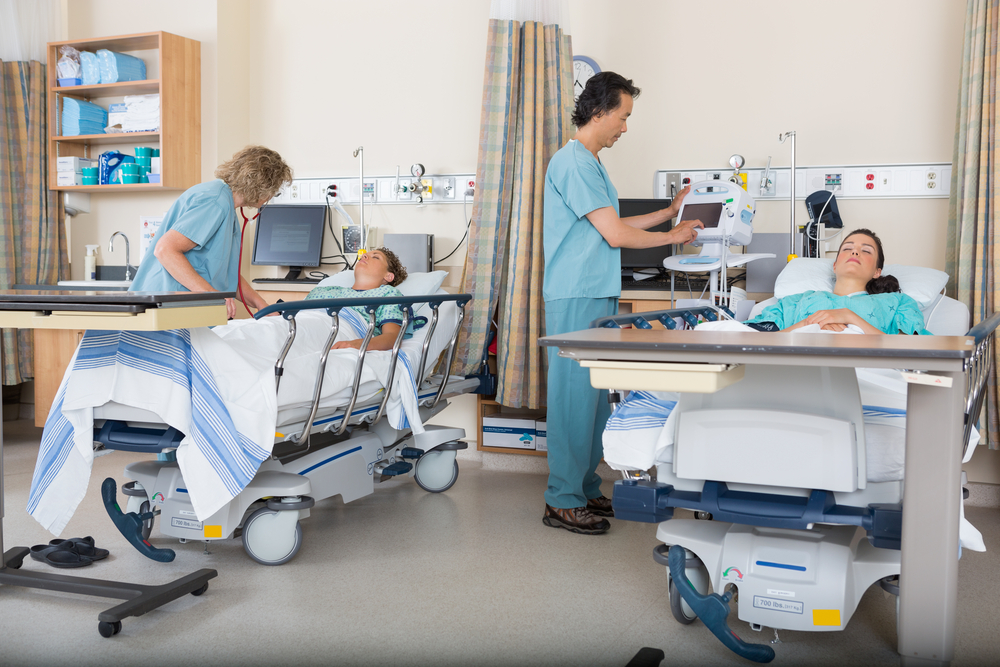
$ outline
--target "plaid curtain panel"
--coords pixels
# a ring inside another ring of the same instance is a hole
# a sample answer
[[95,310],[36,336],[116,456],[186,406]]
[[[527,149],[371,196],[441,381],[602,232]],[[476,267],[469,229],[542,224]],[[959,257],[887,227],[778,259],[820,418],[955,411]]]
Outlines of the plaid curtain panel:
[[[982,321],[998,310],[1000,296],[993,287],[1000,259],[995,249],[994,238],[999,200],[997,188],[1000,183],[1000,161],[995,150],[995,135],[998,129],[996,97],[998,21],[1000,13],[998,0],[968,0],[957,118],[948,226],[946,270],[950,277],[947,294],[969,306],[974,324]],[[1000,412],[998,404],[997,365],[1000,360],[998,348],[987,384],[986,410],[980,422],[990,449],[1000,448]]]
[[[68,256],[58,193],[48,189],[46,67],[38,62],[0,62],[0,103],[3,109],[0,124],[0,271],[0,289],[9,289],[15,284],[53,284],[67,275]],[[4,329],[2,337],[4,356],[3,385],[17,384],[34,376],[31,332]]]
[[557,25],[492,19],[489,24],[477,173],[477,187],[463,279],[463,290],[474,295],[459,342],[457,372],[473,373],[481,362],[494,316],[498,325],[497,366],[498,381],[497,402],[507,406],[537,408],[545,406],[546,364],[544,352],[537,344],[537,338],[544,334],[544,304],[541,293],[544,267],[542,243],[542,200],[546,167],[552,155],[572,137],[571,113],[574,108],[571,40]]

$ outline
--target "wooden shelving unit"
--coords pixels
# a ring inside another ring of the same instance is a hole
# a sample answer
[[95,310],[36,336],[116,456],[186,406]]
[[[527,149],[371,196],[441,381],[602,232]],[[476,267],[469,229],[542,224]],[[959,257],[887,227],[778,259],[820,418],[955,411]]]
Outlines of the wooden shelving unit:
[[[201,121],[200,42],[165,32],[148,33],[95,39],[54,42],[48,44],[48,72],[51,85],[48,92],[49,116],[49,187],[53,190],[100,192],[182,190],[201,182]],[[65,156],[96,158],[103,150],[91,151],[91,147],[117,145],[129,148],[138,144],[159,147],[161,160],[161,182],[151,184],[73,186],[58,186],[55,158]],[[66,136],[61,136],[62,101],[66,96],[101,104],[104,108],[127,95],[160,94],[160,132],[151,132]],[[102,49],[125,53],[141,51],[148,69],[155,67],[159,72],[158,78],[139,81],[62,87],[57,85],[56,66],[59,57],[58,48],[65,45],[92,52]],[[155,52],[156,62],[150,63],[148,54]]]

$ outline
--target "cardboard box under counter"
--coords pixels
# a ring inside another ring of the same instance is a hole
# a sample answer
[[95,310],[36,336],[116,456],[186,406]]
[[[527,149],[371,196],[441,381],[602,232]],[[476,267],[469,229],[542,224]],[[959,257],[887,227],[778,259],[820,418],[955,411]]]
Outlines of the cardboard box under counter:
[[483,416],[483,447],[515,448],[532,450],[536,448],[535,437],[535,420],[521,417],[510,417],[502,414]]

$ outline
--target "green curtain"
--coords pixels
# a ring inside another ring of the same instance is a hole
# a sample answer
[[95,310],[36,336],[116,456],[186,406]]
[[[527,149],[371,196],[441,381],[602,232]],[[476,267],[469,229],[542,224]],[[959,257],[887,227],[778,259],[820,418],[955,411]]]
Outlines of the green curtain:
[[[3,109],[0,124],[0,280],[0,289],[9,289],[15,284],[52,284],[66,276],[67,248],[58,193],[48,190],[46,67],[40,62],[0,62],[0,103]],[[31,331],[4,329],[2,339],[4,356],[3,385],[17,384],[34,376]]]
[[459,342],[458,357],[459,372],[474,373],[481,362],[494,315],[498,326],[497,363],[498,387],[496,400],[506,406],[536,408],[545,406],[545,354],[536,341],[544,332],[544,304],[541,293],[543,269],[542,230],[542,200],[546,167],[553,154],[567,142],[574,131],[570,118],[574,107],[571,39],[558,25],[491,19],[489,25],[477,173],[477,188],[463,280],[463,290],[474,295]]
[[[949,216],[946,269],[950,277],[948,294],[969,306],[974,324],[984,320],[1000,308],[1000,295],[993,287],[1000,266],[1000,255],[995,251],[994,234],[998,218],[1000,162],[995,150],[995,134],[999,128],[997,115],[1000,109],[996,104],[998,22],[998,0],[968,0],[962,68],[957,115]],[[986,410],[981,422],[985,428],[988,445],[992,449],[1000,448],[997,366],[1000,361],[1000,346],[987,385]]]

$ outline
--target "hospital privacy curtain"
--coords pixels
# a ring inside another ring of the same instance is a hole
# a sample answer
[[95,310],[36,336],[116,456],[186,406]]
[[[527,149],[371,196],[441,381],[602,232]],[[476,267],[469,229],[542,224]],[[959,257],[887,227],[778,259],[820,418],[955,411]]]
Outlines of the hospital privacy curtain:
[[[0,289],[10,289],[13,284],[53,284],[64,277],[67,263],[67,250],[58,194],[48,190],[46,67],[38,61],[0,62],[0,103],[3,107],[0,122],[0,253]],[[33,377],[31,332],[4,329],[2,339],[4,355],[3,385],[16,384]]]
[[[950,277],[948,293],[969,306],[975,324],[1000,309],[1000,300],[994,286],[1000,263],[994,236],[998,219],[1000,163],[995,147],[999,108],[996,103],[998,23],[1000,12],[998,0],[968,0],[958,106],[949,216],[946,269]],[[986,410],[981,423],[985,428],[988,445],[992,449],[1000,448],[1000,418],[997,370],[998,356],[994,362],[987,384]]]
[[537,408],[545,405],[545,356],[536,339],[544,333],[544,305],[541,293],[543,271],[542,228],[542,200],[546,167],[553,154],[567,142],[572,133],[573,88],[571,38],[555,23],[491,19],[489,24],[477,170],[477,189],[463,279],[464,291],[474,296],[459,342],[458,360],[465,375],[476,371],[483,357],[494,313],[497,321],[497,402],[507,406]]

